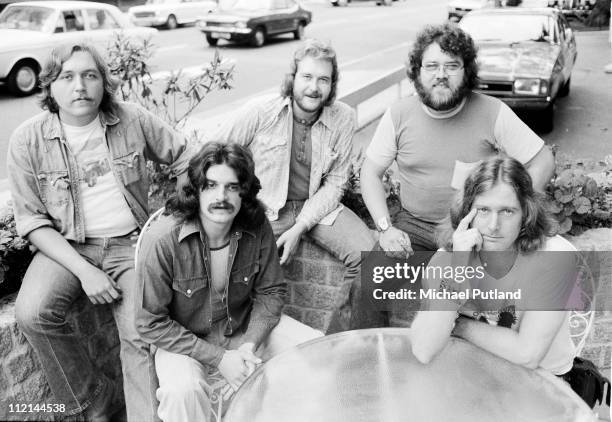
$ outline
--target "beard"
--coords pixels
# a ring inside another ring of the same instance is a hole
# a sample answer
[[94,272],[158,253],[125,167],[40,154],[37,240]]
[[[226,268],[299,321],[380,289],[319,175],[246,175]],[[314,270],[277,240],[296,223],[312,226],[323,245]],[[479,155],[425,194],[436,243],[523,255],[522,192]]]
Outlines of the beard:
[[[299,93],[293,92],[293,99],[296,105],[303,111],[309,113],[317,113],[321,111],[324,107],[326,103],[328,98],[322,94],[318,92],[310,93],[307,94],[303,92]],[[312,103],[316,101],[316,105]]]
[[[461,83],[456,89],[449,86],[448,79],[437,79],[434,87],[427,89],[429,88],[424,87],[419,78],[415,78],[414,83],[415,89],[423,104],[432,109],[438,111],[448,111],[458,106],[469,93],[471,89],[468,89],[464,80]],[[445,92],[433,93],[437,86],[445,87],[446,88]]]

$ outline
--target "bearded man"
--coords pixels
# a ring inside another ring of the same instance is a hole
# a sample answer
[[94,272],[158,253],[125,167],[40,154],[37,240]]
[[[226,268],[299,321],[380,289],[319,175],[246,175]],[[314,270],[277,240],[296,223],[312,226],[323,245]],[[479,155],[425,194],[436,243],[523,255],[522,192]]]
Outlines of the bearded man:
[[[455,25],[446,24],[427,27],[418,34],[407,61],[407,73],[416,90],[416,95],[405,98],[390,107],[383,116],[368,148],[361,172],[361,186],[363,198],[380,234],[379,243],[375,248],[386,252],[410,254],[414,251],[437,251],[434,232],[447,215],[455,189],[461,188],[467,174],[483,160],[500,153],[513,157],[525,165],[533,180],[534,187],[541,192],[554,171],[554,157],[543,141],[500,100],[473,91],[477,83],[477,50],[471,37]],[[383,174],[394,161],[398,164],[402,208],[391,220],[382,180]],[[354,312],[360,318],[351,322],[352,328],[385,325],[383,322],[364,321],[364,316]]]

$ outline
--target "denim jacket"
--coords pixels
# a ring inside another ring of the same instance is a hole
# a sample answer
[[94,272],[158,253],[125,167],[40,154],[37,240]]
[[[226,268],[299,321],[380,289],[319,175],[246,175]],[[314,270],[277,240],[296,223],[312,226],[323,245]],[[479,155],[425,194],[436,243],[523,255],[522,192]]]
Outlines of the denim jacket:
[[[222,142],[236,142],[251,149],[256,165],[255,172],[263,187],[259,194],[259,198],[267,208],[266,213],[271,222],[277,220],[279,211],[286,203],[289,181],[293,117],[292,98],[272,97],[265,96],[251,101],[235,113],[210,135],[210,140]],[[355,112],[346,104],[336,101],[330,106],[324,107],[318,120],[313,124],[311,132],[312,146],[312,163],[310,175],[309,195],[297,219],[303,222],[309,230],[317,224],[331,225],[343,207],[340,202],[349,179],[351,163],[352,140],[356,123]]]
[[[13,133],[10,140],[7,161],[9,183],[12,194],[17,230],[21,237],[26,237],[31,231],[44,226],[52,226],[67,239],[81,242],[85,240],[84,218],[80,198],[80,175],[76,159],[65,139],[58,114],[45,111],[23,123]],[[147,159],[168,165],[175,175],[185,171],[192,154],[188,149],[185,138],[156,116],[136,104],[120,103],[112,113],[100,112],[99,117],[103,127],[110,156],[111,168],[121,190],[138,224],[142,227],[148,216],[148,194],[149,186],[146,164]]]
[[[156,221],[149,230],[143,233],[137,264],[136,326],[139,333],[144,340],[168,351],[189,356],[204,364],[218,365],[225,350],[204,340],[212,327],[210,250],[206,236],[198,219],[181,222],[170,216]],[[228,269],[228,285],[226,307],[227,315],[225,331],[226,337],[242,332],[244,342],[253,342],[256,347],[265,339],[279,320],[287,292],[286,283],[279,263],[275,241],[270,224],[267,220],[261,226],[253,229],[244,229],[236,225],[231,230]]]

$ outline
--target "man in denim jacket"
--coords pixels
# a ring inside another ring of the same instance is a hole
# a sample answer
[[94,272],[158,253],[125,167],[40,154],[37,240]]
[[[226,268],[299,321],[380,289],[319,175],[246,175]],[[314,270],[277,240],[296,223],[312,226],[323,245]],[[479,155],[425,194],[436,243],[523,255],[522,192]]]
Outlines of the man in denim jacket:
[[24,278],[16,304],[16,315],[20,328],[37,353],[56,401],[65,405],[65,416],[101,421],[107,420],[116,410],[113,385],[96,367],[66,321],[65,316],[72,303],[84,292],[93,304],[111,304],[121,340],[121,355],[128,420],[149,421],[156,419],[155,377],[153,361],[147,344],[139,338],[134,325],[134,291],[136,284],[133,260],[135,236],[148,217],[148,184],[146,158],[166,164],[177,174],[186,171],[189,155],[184,138],[155,116],[136,105],[116,102],[115,89],[107,67],[99,53],[87,43],[57,47],[40,74],[44,112],[23,123],[11,136],[7,164],[18,233],[29,240],[38,250]]
[[[339,76],[336,54],[332,46],[317,40],[308,40],[295,52],[281,89],[281,95],[270,98],[259,98],[242,108],[215,133],[214,139],[226,142],[236,142],[252,150],[256,164],[256,173],[263,185],[260,198],[266,207],[266,213],[272,225],[281,254],[281,264],[288,262],[297,249],[302,235],[307,236],[344,263],[345,269],[343,286],[350,288],[360,268],[362,251],[370,251],[374,245],[374,238],[361,219],[340,203],[350,175],[352,143],[355,126],[355,113],[348,105],[334,100]],[[348,297],[337,298],[337,309],[348,311]],[[329,331],[337,331],[348,327],[339,326],[340,318],[333,318]]]
[[256,198],[261,186],[254,172],[254,164],[249,151],[239,145],[210,142],[190,162],[188,181],[180,192],[168,201],[166,208],[173,216],[160,218],[143,234],[138,259],[137,329],[144,339],[156,346],[155,363],[160,386],[157,395],[160,401],[158,415],[164,421],[199,421],[220,420],[223,401],[219,399],[237,389],[262,361],[288,347],[322,334],[281,314],[287,290],[278,259],[274,236],[261,204]]

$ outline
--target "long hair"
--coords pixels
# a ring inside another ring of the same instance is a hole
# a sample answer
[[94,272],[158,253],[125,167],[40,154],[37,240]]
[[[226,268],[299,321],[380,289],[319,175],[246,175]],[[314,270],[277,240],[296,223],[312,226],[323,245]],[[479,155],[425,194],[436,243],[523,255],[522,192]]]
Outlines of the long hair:
[[100,106],[100,109],[105,112],[111,112],[117,104],[115,94],[118,87],[118,82],[113,78],[107,65],[102,56],[94,46],[85,42],[61,45],[53,49],[42,69],[39,76],[41,92],[39,102],[42,108],[48,110],[53,113],[59,113],[59,107],[57,103],[54,99],[51,92],[51,85],[58,77],[62,70],[63,64],[71,58],[74,53],[79,52],[85,52],[90,54],[94,61],[98,70],[102,76],[104,92]]
[[406,66],[409,79],[413,82],[418,80],[421,70],[423,55],[425,51],[431,44],[436,43],[440,46],[441,50],[447,54],[462,58],[464,65],[464,85],[466,89],[470,91],[476,87],[478,78],[478,66],[476,61],[477,55],[477,48],[469,35],[457,26],[452,24],[447,23],[440,25],[428,25],[418,34],[408,58]]
[[284,98],[288,97],[292,98],[293,94],[293,87],[295,76],[297,72],[299,63],[306,57],[311,57],[315,59],[325,60],[330,62],[332,66],[331,85],[330,95],[324,105],[329,106],[333,103],[336,97],[339,74],[336,53],[330,44],[316,39],[309,39],[304,42],[302,46],[295,51],[293,58],[290,64],[289,72],[285,74],[284,80],[281,85],[281,96]]
[[166,210],[182,221],[197,218],[200,210],[200,194],[207,183],[206,175],[209,168],[215,165],[225,164],[235,171],[240,189],[240,196],[242,200],[241,207],[234,221],[247,229],[256,227],[264,223],[266,217],[263,205],[256,197],[261,188],[261,184],[254,172],[254,163],[251,153],[245,148],[237,144],[225,144],[217,142],[208,142],[202,148],[190,161],[187,173],[188,181],[179,192],[166,201]]
[[551,218],[544,209],[541,195],[535,192],[532,185],[532,179],[524,166],[514,158],[504,156],[491,158],[482,162],[465,180],[463,190],[457,193],[450,210],[450,216],[447,222],[441,225],[440,230],[439,244],[448,250],[452,250],[452,235],[462,219],[469,213],[476,198],[501,183],[509,185],[514,191],[520,204],[522,212],[521,230],[515,242],[518,251],[525,253],[533,252],[542,246],[546,236],[555,235]]

